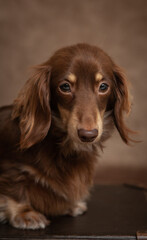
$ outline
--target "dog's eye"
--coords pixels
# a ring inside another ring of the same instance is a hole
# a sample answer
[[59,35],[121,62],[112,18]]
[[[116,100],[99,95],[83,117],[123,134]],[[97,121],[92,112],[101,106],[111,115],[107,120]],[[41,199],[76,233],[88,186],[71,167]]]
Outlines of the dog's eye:
[[61,84],[59,87],[61,91],[66,92],[71,92],[70,85],[67,83],[63,83],[65,84]]
[[108,88],[109,87],[108,84],[104,83],[102,83],[99,87],[99,91],[101,92],[105,92]]

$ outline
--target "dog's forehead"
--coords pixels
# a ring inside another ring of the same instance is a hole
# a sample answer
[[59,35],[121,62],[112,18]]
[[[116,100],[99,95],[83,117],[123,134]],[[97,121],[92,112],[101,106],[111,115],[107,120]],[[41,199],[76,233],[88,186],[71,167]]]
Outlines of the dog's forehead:
[[100,50],[99,52],[99,50],[96,52],[92,51],[88,50],[90,51],[82,51],[80,54],[76,53],[73,59],[71,59],[71,64],[70,69],[71,67],[71,72],[74,73],[80,77],[81,76],[85,77],[96,76],[97,80],[101,80],[101,75],[111,75],[113,70],[113,66],[111,58],[104,52]]
[[76,82],[78,82],[83,79],[85,79],[93,77],[96,70],[95,68],[95,70],[90,67],[89,69],[88,65],[83,64],[76,62],[76,64],[71,67],[70,70],[69,74],[68,74],[70,79],[73,78],[71,79],[76,79]]
[[74,59],[74,60],[71,65],[70,68],[68,75],[72,82],[75,82],[75,78],[78,82],[78,80],[83,79],[95,79],[95,81],[98,81],[102,80],[103,76],[109,73],[109,69],[101,60],[93,58],[93,57],[86,58],[84,57],[80,57],[82,58]]
[[76,49],[75,48],[71,55],[71,53],[70,53],[68,48],[61,52],[59,50],[58,54],[54,54],[53,61],[51,61],[52,65],[52,72],[53,78],[54,76],[57,81],[57,82],[67,78],[68,79],[73,83],[80,80],[81,79],[94,79],[98,81],[102,79],[104,75],[108,76],[112,75],[112,62],[109,56],[99,48],[81,48]]

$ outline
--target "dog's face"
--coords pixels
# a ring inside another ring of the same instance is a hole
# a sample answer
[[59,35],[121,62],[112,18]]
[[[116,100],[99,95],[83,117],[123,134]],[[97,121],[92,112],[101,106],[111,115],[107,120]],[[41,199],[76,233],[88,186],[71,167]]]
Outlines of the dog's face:
[[[103,122],[104,114],[108,108],[108,104],[110,100],[112,94],[113,84],[113,78],[112,63],[107,56],[100,49],[96,54],[95,49],[88,48],[86,49],[81,49],[80,54],[78,49],[74,49],[72,57],[69,53],[68,62],[66,57],[64,61],[64,56],[58,56],[58,61],[62,61],[62,67],[60,67],[60,64],[56,65],[56,60],[53,56],[50,63],[52,65],[51,84],[51,93],[53,96],[53,104],[55,104],[60,114],[62,125],[67,129],[68,135],[74,141],[85,144],[86,143],[93,143],[99,141],[103,132]],[[64,53],[67,57],[69,49],[67,48]],[[59,55],[59,52],[56,54]]]
[[[51,121],[51,114],[55,115],[60,123],[60,128],[67,132],[67,137],[78,144],[92,144],[98,142],[101,138],[104,132],[104,118],[107,112],[111,111],[111,117],[123,140],[127,143],[129,139],[128,134],[128,130],[125,126],[123,119],[123,113],[124,111],[128,112],[130,107],[128,96],[127,82],[119,67],[113,62],[109,56],[100,49],[86,44],[79,44],[74,46],[69,47],[58,50],[47,62],[37,67],[37,72],[28,82],[25,87],[27,95],[22,99],[22,92],[16,102],[16,110],[14,114],[16,116],[20,115],[20,108],[21,110],[21,118],[20,125],[22,136],[22,148],[26,148],[43,139],[48,133]],[[38,128],[38,135],[36,132]],[[23,96],[25,95],[23,90]]]

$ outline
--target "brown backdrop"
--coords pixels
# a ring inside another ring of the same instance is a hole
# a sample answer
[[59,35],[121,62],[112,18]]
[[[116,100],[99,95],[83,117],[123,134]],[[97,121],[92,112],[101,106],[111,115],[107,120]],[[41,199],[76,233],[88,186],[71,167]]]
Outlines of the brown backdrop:
[[80,42],[86,42],[97,45],[103,48],[118,64],[124,68],[132,86],[132,91],[134,98],[133,103],[133,107],[129,122],[130,127],[140,132],[139,137],[143,142],[131,147],[125,146],[120,139],[117,133],[106,143],[107,147],[99,160],[99,165],[97,177],[97,181],[102,182],[123,182],[147,184],[147,114],[146,101],[147,87],[147,1],[145,0],[50,0],[0,0],[0,97],[0,105],[10,104],[16,96],[18,92],[28,77],[28,70],[29,66],[43,62],[57,49],[64,46]]

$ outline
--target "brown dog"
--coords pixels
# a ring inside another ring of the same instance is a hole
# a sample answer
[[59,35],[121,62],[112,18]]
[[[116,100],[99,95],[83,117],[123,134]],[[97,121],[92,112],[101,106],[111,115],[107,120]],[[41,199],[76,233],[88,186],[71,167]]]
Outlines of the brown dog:
[[110,57],[99,48],[85,44],[78,44],[73,46],[64,48],[59,50],[46,62],[36,67],[34,75],[29,79],[12,106],[2,107],[0,110],[0,221],[9,221],[14,227],[21,228],[30,228],[32,229],[43,228],[50,223],[45,216],[49,216],[69,214],[69,215],[76,216],[86,211],[86,200],[93,182],[93,178],[96,167],[99,147],[102,147],[102,143],[111,135],[114,125],[117,129],[124,142],[128,144],[130,139],[128,135],[131,131],[124,125],[123,112],[129,112],[130,106],[128,95],[127,82],[120,68],[112,61]]

